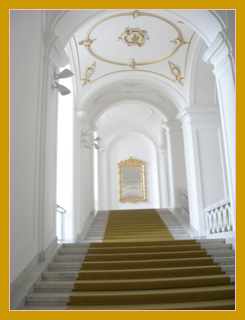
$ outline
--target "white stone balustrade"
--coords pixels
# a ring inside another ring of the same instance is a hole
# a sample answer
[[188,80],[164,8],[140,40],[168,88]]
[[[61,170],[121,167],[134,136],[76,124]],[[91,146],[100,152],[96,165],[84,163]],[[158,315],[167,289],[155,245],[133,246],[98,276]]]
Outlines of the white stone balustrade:
[[233,230],[233,225],[232,221],[231,212],[230,200],[231,199],[227,198],[214,204],[206,208],[205,209],[205,213],[207,222],[208,234],[212,234],[231,231]]
[[181,211],[184,212],[184,213],[189,215],[189,211],[188,196],[187,190],[186,190],[182,188],[180,190],[179,188],[179,193],[180,201]]

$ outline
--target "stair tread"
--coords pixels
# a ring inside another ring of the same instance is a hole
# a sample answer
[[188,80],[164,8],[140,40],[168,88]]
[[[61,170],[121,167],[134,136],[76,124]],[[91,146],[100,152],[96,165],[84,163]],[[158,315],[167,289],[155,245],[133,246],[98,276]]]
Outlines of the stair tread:
[[174,310],[172,309],[179,310],[183,310],[181,309],[187,310],[200,309],[198,310],[205,309],[230,307],[235,309],[235,298],[232,299],[208,300],[203,301],[185,302],[180,302],[148,304],[133,304],[111,305],[113,304],[105,305],[69,305],[65,310]]
[[164,294],[178,293],[193,292],[200,292],[217,291],[228,290],[235,291],[235,287],[233,285],[229,284],[224,284],[226,285],[209,286],[203,287],[199,287],[177,288],[158,289],[142,290],[132,290],[116,291],[118,290],[112,291],[73,291],[71,295],[72,296],[107,296],[105,295],[112,296],[118,296],[123,295],[121,296],[129,295],[127,296],[140,295],[144,295],[159,294],[163,293]]
[[105,283],[124,282],[139,282],[162,281],[180,281],[184,279],[188,280],[191,279],[198,279],[203,278],[201,279],[212,278],[226,278],[227,276],[223,274],[215,274],[213,275],[204,275],[190,276],[170,277],[166,277],[164,278],[160,277],[154,278],[134,279],[118,279],[98,280],[77,280],[77,282],[82,283]]

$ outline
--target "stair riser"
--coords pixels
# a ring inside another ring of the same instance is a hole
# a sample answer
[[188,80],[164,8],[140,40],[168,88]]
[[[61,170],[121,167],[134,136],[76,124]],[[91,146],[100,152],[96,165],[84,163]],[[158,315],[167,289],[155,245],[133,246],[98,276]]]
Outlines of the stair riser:
[[83,264],[77,263],[79,264],[73,263],[75,264],[69,263],[65,264],[57,263],[53,263],[49,265],[49,270],[52,271],[67,271],[65,270],[74,271],[80,271],[81,269],[81,265]]
[[162,280],[158,279],[155,281],[153,280],[149,282],[144,282],[142,279],[142,282],[135,282],[131,283],[127,281],[119,283],[115,280],[116,281],[113,283],[100,284],[99,282],[91,284],[87,284],[75,282],[74,287],[75,290],[86,291],[96,291],[100,290],[104,291],[109,290],[139,290],[162,289],[176,288],[195,287],[204,286],[221,285],[230,284],[230,278],[227,276],[220,278],[213,278],[199,279],[185,280],[181,279],[177,280]]
[[82,265],[82,269],[87,270],[99,270],[112,269],[110,270],[117,269],[127,269],[148,268],[155,268],[174,267],[183,266],[181,267],[187,266],[210,265],[213,263],[213,259],[205,258],[201,259],[203,258],[198,259],[198,257],[195,261],[195,259],[182,259],[176,260],[174,259],[162,261],[154,260],[156,261],[148,261],[130,262],[112,263],[114,262],[108,263],[96,263],[84,262]]
[[82,255],[80,256],[87,254],[88,250],[82,249],[62,249],[59,251],[59,255],[67,255],[65,256],[72,255]]
[[204,251],[187,251],[185,252],[173,252],[158,254],[145,254],[120,255],[101,255],[97,255],[99,256],[93,255],[86,255],[85,258],[85,262],[90,261],[121,261],[142,260],[164,259],[166,259],[185,258],[198,257],[206,257],[207,253]]
[[58,284],[54,285],[50,285],[46,284],[38,285],[36,283],[35,287],[35,291],[38,292],[72,292],[74,289],[74,283],[70,284],[62,285]]
[[45,281],[75,281],[77,280],[79,275],[79,271],[68,271],[66,272],[44,272],[42,275],[42,280]]
[[185,245],[182,246],[170,247],[164,246],[166,247],[128,247],[108,248],[104,247],[98,248],[92,248],[88,249],[88,254],[110,254],[126,253],[147,253],[162,252],[160,253],[167,252],[171,252],[192,251],[201,250],[201,246],[197,245],[183,246]]
[[92,243],[90,244],[90,248],[94,248],[115,247],[136,247],[134,246],[140,247],[151,246],[149,247],[158,246],[172,246],[192,245],[196,245],[197,243],[195,239],[188,239],[184,240],[165,240],[139,241],[129,242],[123,241],[125,242],[119,242],[119,243],[115,241],[108,243]]
[[180,268],[158,269],[139,270],[141,269],[126,271],[128,270],[115,271],[111,270],[107,272],[99,272],[101,271],[94,272],[82,270],[78,273],[79,280],[103,280],[126,279],[133,279],[156,278],[176,277],[191,276],[220,274],[222,271],[221,267],[217,266],[206,266],[204,267],[198,267]]

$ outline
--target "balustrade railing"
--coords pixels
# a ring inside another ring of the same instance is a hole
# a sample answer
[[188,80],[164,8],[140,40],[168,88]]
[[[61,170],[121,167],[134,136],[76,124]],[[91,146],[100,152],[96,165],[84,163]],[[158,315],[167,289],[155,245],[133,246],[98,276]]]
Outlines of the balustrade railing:
[[180,189],[179,190],[180,201],[181,211],[184,213],[189,215],[189,211],[188,196],[187,190],[186,190],[182,188]]
[[207,222],[208,232],[210,234],[214,234],[218,233],[231,231],[233,230],[233,226],[231,214],[231,209],[230,202],[229,198],[227,198],[214,204],[204,209],[205,211],[206,218]]

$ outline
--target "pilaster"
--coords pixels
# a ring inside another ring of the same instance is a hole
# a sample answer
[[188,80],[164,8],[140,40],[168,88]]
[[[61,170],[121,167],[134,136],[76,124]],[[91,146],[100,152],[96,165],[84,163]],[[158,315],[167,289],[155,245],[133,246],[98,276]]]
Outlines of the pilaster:
[[229,192],[231,204],[231,208],[234,224],[235,226],[235,208],[236,172],[236,112],[235,83],[234,42],[235,35],[234,34],[234,29],[231,28],[223,30],[219,33],[216,39],[210,46],[204,54],[203,59],[205,62],[210,63],[214,66],[213,72],[216,78],[218,96],[220,109],[222,128],[224,139],[224,148],[227,167]]
[[[205,236],[206,232],[206,224],[204,212],[205,207],[210,200],[217,199],[214,202],[219,200],[226,195],[225,191],[226,183],[225,173],[222,169],[224,160],[222,157],[222,139],[219,137],[222,136],[219,109],[220,108],[212,106],[213,107],[195,107],[184,109],[175,117],[182,122],[183,135],[184,139],[185,155],[187,179],[189,203],[190,223],[192,227],[196,229],[199,236]],[[212,188],[215,190],[222,190],[214,194],[211,193]]]
[[180,208],[179,194],[178,189],[185,187],[185,183],[186,179],[185,174],[185,164],[183,143],[183,139],[181,127],[181,122],[175,120],[165,122],[162,126],[166,131],[167,142],[168,152],[168,167],[169,185],[170,207],[176,208]]

